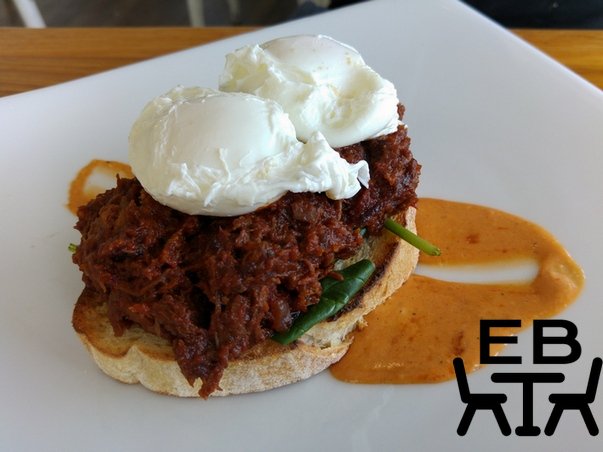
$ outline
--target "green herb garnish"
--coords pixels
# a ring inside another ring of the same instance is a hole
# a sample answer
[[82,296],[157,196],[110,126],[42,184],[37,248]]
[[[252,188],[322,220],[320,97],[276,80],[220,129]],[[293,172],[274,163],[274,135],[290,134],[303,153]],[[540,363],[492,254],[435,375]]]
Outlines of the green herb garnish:
[[337,272],[343,277],[342,281],[331,277],[326,277],[321,280],[321,284],[323,288],[322,296],[317,304],[311,306],[306,312],[299,315],[295,320],[291,328],[286,332],[273,334],[272,339],[284,345],[290,344],[307,332],[310,328],[340,311],[358,292],[366,283],[375,270],[375,265],[369,260],[365,259],[357,262],[348,267]]
[[401,225],[391,218],[385,219],[384,227],[391,232],[395,234],[413,246],[427,254],[433,256],[438,256],[442,253],[439,248]]

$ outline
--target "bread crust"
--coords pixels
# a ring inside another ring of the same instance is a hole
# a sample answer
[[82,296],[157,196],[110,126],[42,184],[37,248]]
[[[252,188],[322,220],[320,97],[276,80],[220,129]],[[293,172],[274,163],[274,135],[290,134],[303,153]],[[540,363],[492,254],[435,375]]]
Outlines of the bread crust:
[[[418,250],[385,230],[381,236],[370,238],[351,261],[342,263],[342,267],[362,258],[369,258],[375,263],[376,271],[370,281],[359,294],[358,306],[332,321],[320,322],[293,344],[286,346],[268,340],[253,347],[237,359],[230,362],[220,382],[220,390],[214,391],[210,396],[222,396],[264,391],[303,380],[322,371],[342,358],[352,341],[351,334],[355,329],[364,325],[364,316],[384,301],[407,280],[417,264]],[[121,336],[116,337],[107,317],[107,304],[95,305],[78,302],[75,307],[72,321],[74,329],[100,369],[106,374],[119,381],[132,384],[138,383],[155,392],[182,397],[198,397],[202,382],[200,378],[191,386],[181,372],[168,341],[145,331],[134,325]],[[411,207],[396,219],[415,232],[415,209]]]

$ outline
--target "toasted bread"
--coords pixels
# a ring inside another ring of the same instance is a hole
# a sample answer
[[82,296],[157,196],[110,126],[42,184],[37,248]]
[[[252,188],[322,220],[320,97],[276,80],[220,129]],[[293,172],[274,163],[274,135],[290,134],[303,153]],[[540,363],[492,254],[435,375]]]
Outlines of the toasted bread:
[[[384,301],[400,286],[406,281],[414,269],[418,259],[418,250],[385,230],[380,236],[369,238],[357,255],[344,265],[363,258],[369,258],[376,264],[376,270],[369,282],[358,295],[359,299],[355,308],[339,316],[336,320],[321,322],[292,344],[285,346],[269,340],[252,347],[241,357],[229,363],[220,382],[220,390],[212,392],[212,397],[263,391],[293,383],[319,373],[342,358],[352,341],[350,333],[363,325],[363,317]],[[198,380],[191,386],[181,372],[168,341],[145,331],[134,325],[121,336],[116,337],[107,317],[105,304],[99,305],[77,302],[73,315],[73,327],[99,367],[108,375],[124,383],[139,383],[155,392],[183,397],[198,397],[202,382]],[[411,207],[398,220],[411,230],[415,230],[415,209]]]

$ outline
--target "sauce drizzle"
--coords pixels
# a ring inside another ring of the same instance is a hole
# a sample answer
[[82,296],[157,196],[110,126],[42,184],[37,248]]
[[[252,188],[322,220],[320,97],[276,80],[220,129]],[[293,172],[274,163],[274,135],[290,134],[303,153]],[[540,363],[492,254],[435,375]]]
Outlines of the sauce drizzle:
[[[73,214],[77,214],[77,209],[81,206],[86,204],[108,188],[110,184],[115,182],[115,175],[117,174],[124,178],[132,178],[133,175],[129,165],[122,162],[94,159],[81,169],[70,184],[67,207]],[[102,181],[97,180],[101,178],[106,179]]]
[[[451,266],[469,264],[478,265],[498,263],[508,264],[528,260],[538,264],[538,274],[531,281],[502,283],[465,283],[445,281],[415,274],[387,301],[366,317],[367,327],[355,333],[354,342],[342,360],[331,367],[332,375],[341,380],[354,383],[426,383],[443,381],[454,378],[453,357],[462,356],[468,371],[479,369],[479,319],[521,319],[522,329],[530,326],[533,320],[551,317],[561,312],[578,297],[584,282],[583,272],[553,236],[542,228],[521,218],[495,209],[469,204],[433,199],[421,199],[418,206],[417,227],[421,235],[441,248],[442,256],[434,257],[421,254],[420,264]],[[491,335],[512,335],[518,332],[517,328],[497,328],[492,330]],[[494,344],[489,352],[493,355],[502,350],[502,344]]]

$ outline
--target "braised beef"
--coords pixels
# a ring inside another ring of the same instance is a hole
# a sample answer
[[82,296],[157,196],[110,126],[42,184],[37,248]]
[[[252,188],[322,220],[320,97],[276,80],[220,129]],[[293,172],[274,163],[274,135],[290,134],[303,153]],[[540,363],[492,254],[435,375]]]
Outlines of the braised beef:
[[187,215],[160,204],[144,191],[136,179],[119,179],[116,188],[106,192],[79,209],[76,227],[83,237],[73,259],[82,271],[87,290],[108,302],[109,319],[117,336],[134,323],[170,341],[183,374],[191,383],[199,377],[203,378],[202,397],[219,388],[220,378],[229,361],[239,356],[252,346],[270,337],[274,332],[287,330],[297,314],[318,301],[321,294],[320,279],[333,270],[334,261],[353,255],[362,242],[360,228],[366,228],[369,234],[379,234],[385,218],[415,204],[415,193],[420,167],[411,155],[405,128],[401,126],[397,133],[338,149],[349,162],[365,159],[369,162],[371,175],[370,188],[364,188],[352,200],[332,201],[323,194],[287,194],[267,207],[246,215],[224,218]]

